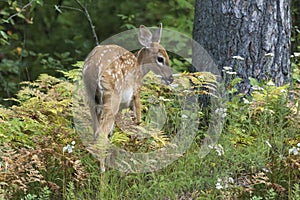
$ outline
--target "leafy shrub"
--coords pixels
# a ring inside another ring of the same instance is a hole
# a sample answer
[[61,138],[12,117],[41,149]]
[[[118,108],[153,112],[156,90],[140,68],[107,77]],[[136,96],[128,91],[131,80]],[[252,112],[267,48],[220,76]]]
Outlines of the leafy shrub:
[[[16,99],[10,99],[15,101],[19,104],[7,109],[5,108],[0,108],[0,118],[1,122],[0,133],[0,170],[3,195],[7,198],[11,198],[21,194],[39,194],[38,188],[48,186],[51,191],[56,192],[63,186],[62,182],[66,179],[70,179],[80,181],[85,179],[86,173],[82,167],[80,159],[78,155],[63,154],[62,150],[64,146],[74,140],[78,142],[78,136],[76,136],[72,128],[71,95],[72,84],[47,75],[43,73],[36,82],[23,82],[23,88],[18,93]],[[77,146],[81,146],[79,141]]]
[[[291,142],[295,145],[300,139],[296,136],[299,132],[299,107],[298,109],[299,96],[296,91],[297,85],[292,86],[286,85],[277,88],[272,81],[259,83],[255,79],[249,78],[253,89],[252,95],[247,97],[242,94],[234,95],[231,101],[227,102],[227,121],[223,136],[226,141],[224,149],[231,149],[228,153],[231,155],[225,163],[232,163],[231,168],[226,172],[239,178],[244,177],[247,183],[246,187],[242,184],[236,183],[244,192],[240,194],[244,197],[247,192],[254,197],[251,199],[258,199],[262,196],[267,199],[274,199],[283,198],[291,185],[296,182],[299,176],[299,170],[291,167],[292,163],[297,161],[288,154]],[[244,163],[240,163],[236,166],[234,163],[240,160]],[[240,79],[235,79],[232,88]],[[282,180],[291,180],[290,185]],[[229,193],[231,195],[235,193],[232,188]],[[268,191],[267,195],[263,194]]]
[[[89,155],[85,150],[73,128],[72,97],[72,92],[74,88],[74,82],[80,80],[81,68],[82,63],[78,63],[76,68],[68,72],[59,71],[70,81],[68,81],[43,74],[34,82],[22,82],[22,88],[18,93],[16,98],[10,98],[18,104],[8,108],[0,107],[0,119],[1,123],[0,132],[0,153],[1,195],[6,198],[16,198],[24,195],[26,199],[32,199],[40,197],[44,195],[49,195],[58,197],[71,198],[75,188],[84,183],[89,173],[86,166],[82,164],[82,157],[88,157]],[[111,142],[128,150],[145,152],[160,148],[167,144],[169,140],[176,132],[173,125],[180,121],[180,116],[181,106],[170,87],[164,86],[160,84],[158,78],[153,75],[149,74],[142,89],[141,100],[143,107],[143,120],[147,122],[151,116],[147,116],[148,108],[160,104],[164,104],[169,119],[162,130],[150,135],[148,138],[133,137],[134,133],[125,132],[117,128]],[[204,88],[206,83],[210,88],[215,82],[215,77],[208,73],[185,73],[175,80],[176,91],[181,91],[185,89],[192,94],[199,94],[208,92],[199,90],[201,84]],[[38,189],[48,187],[47,191]],[[47,194],[48,189],[51,194]]]

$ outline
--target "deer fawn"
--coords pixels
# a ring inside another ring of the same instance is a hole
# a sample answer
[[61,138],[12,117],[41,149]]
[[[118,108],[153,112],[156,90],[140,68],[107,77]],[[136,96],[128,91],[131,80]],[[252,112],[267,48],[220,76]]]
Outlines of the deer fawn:
[[[88,97],[94,132],[94,137],[96,141],[100,134],[104,134],[105,139],[108,141],[109,134],[112,133],[117,113],[123,109],[129,107],[133,110],[136,124],[139,124],[141,119],[140,92],[143,78],[150,70],[161,77],[162,84],[171,84],[173,81],[172,71],[169,65],[169,59],[166,50],[159,44],[162,31],[162,25],[152,34],[147,27],[140,25],[138,39],[142,47],[135,55],[122,47],[115,45],[99,45],[94,48],[85,60],[83,68],[83,79]],[[104,163],[101,163],[103,172],[105,170]]]

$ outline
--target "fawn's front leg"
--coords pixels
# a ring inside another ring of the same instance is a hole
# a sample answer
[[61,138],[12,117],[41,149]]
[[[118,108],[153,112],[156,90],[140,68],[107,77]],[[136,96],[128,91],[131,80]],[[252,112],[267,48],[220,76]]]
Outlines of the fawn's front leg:
[[140,89],[138,89],[134,92],[133,99],[133,109],[135,118],[135,122],[138,126],[141,122],[141,112],[140,97]]

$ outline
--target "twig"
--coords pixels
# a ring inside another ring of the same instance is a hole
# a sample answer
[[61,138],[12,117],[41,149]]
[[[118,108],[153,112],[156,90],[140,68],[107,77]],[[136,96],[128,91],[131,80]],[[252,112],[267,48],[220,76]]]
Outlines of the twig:
[[34,2],[32,1],[36,1],[34,0],[32,0],[29,2],[20,9],[20,11],[12,15],[8,18],[7,19],[8,22],[10,20],[19,14],[23,11],[29,6]]
[[83,5],[79,0],[75,0],[75,1],[79,6],[81,9],[76,8],[72,7],[59,5],[60,6],[55,5],[55,8],[60,14],[61,12],[60,8],[72,10],[78,11],[84,13],[87,19],[92,30],[92,33],[94,38],[96,42],[96,45],[99,45],[99,42],[98,37],[95,30],[95,26],[94,25],[87,9],[86,6]]
[[93,36],[96,42],[96,45],[99,45],[99,41],[95,30],[95,26],[93,24],[92,20],[86,7],[86,6],[83,5],[79,0],[75,0],[80,7],[81,7],[87,18],[89,22],[89,24],[92,30]]
[[60,8],[65,9],[67,9],[77,11],[85,14],[83,10],[81,9],[76,8],[69,6],[56,5],[54,6],[57,12],[58,11],[59,13],[63,13],[62,12],[60,9]]

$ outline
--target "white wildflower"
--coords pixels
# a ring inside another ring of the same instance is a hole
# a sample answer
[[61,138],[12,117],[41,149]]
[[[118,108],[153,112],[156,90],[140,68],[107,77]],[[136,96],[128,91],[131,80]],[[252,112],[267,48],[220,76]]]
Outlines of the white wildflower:
[[188,117],[188,116],[183,114],[181,117],[183,118],[181,119],[187,119]]
[[226,73],[230,75],[236,75],[238,73],[236,72],[227,71]]
[[275,83],[273,81],[269,81],[266,85],[271,86],[275,86]]
[[219,144],[215,146],[215,149],[218,155],[219,156],[224,155],[224,150],[221,144]]
[[234,179],[231,177],[228,178],[228,183],[234,184]]
[[68,145],[64,147],[63,148],[63,153],[66,152],[69,147],[69,145]]
[[300,143],[297,143],[297,145],[292,147],[293,148],[289,149],[289,154],[291,154],[295,155],[295,156],[299,154],[300,148]]
[[225,177],[223,178],[218,178],[217,181],[216,185],[216,189],[220,190],[223,189],[227,189],[234,185],[234,179],[231,177]]
[[222,118],[225,118],[227,114],[226,111],[227,113],[227,109],[225,108],[217,108],[215,111],[216,114],[220,114]]
[[223,189],[223,187],[220,182],[222,181],[219,177],[216,184],[216,189],[219,190]]
[[239,56],[233,56],[232,58],[237,60],[244,61],[245,59],[243,57]]
[[300,52],[294,52],[293,55],[294,53],[294,57],[300,57]]
[[246,104],[250,104],[250,101],[248,99],[244,98],[243,97],[243,102]]
[[165,98],[161,96],[160,95],[159,100],[166,101],[164,102],[168,101],[172,101],[169,99],[165,99]]
[[264,89],[262,87],[256,86],[252,86],[252,89],[258,91],[263,91]]
[[266,53],[265,56],[268,57],[274,57],[274,53]]
[[63,147],[63,153],[65,153],[67,151],[70,155],[72,153],[74,148],[75,142],[76,141],[72,141],[70,146],[69,143],[67,146]]
[[299,154],[299,148],[293,147],[290,149],[289,150],[289,154],[291,154],[295,155],[295,156]]
[[221,117],[224,118],[225,118],[227,114],[228,113],[224,112]]
[[228,71],[232,70],[232,67],[225,66],[222,68],[226,71]]
[[211,145],[207,146],[211,149],[214,149],[216,152],[218,156],[220,156],[224,155],[224,149],[221,144],[216,144],[218,145]]
[[265,141],[265,142],[269,148],[272,148],[272,145],[268,142],[270,141]]
[[262,171],[263,171],[267,173],[271,172],[268,168],[264,167],[263,166]]

